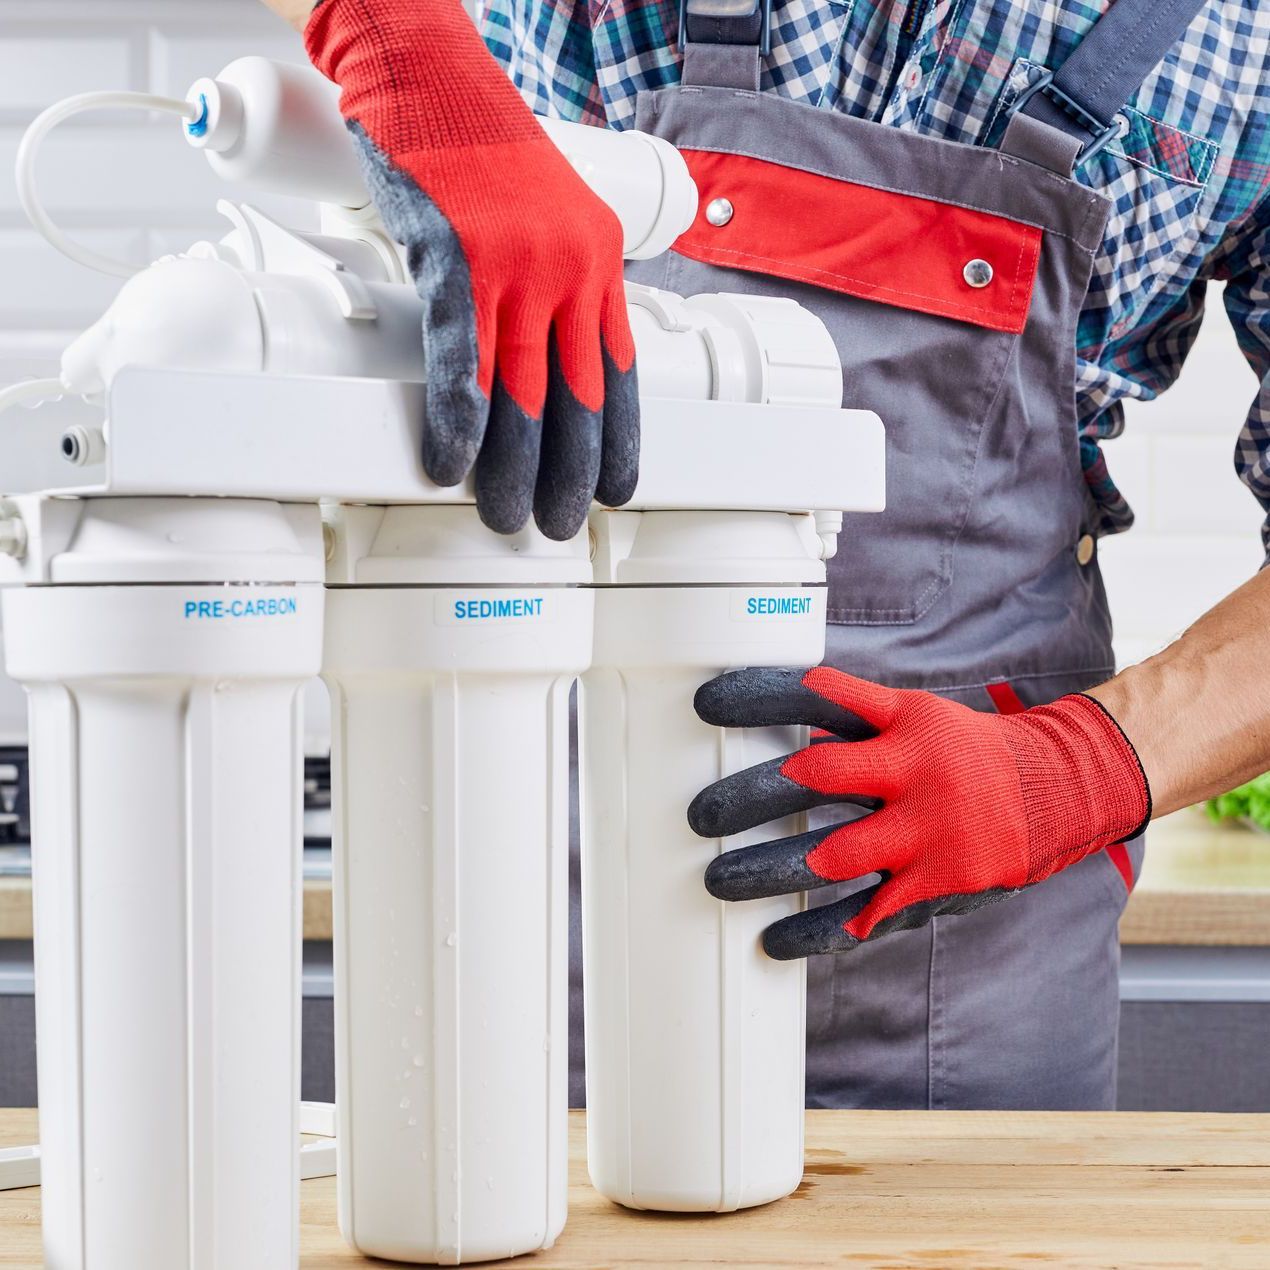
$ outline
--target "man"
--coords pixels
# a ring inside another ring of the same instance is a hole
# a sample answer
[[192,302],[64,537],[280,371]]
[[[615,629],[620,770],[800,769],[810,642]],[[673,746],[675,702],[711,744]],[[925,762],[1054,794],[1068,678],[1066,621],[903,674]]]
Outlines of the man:
[[[664,0],[597,5],[493,0],[483,22],[489,46],[535,111],[656,132],[681,146],[703,195],[701,215],[668,256],[630,269],[627,276],[684,293],[725,290],[791,295],[826,321],[843,357],[845,404],[877,409],[888,429],[888,512],[849,519],[830,581],[828,666],[807,672],[738,671],[703,687],[696,706],[706,720],[728,726],[804,722],[818,729],[810,749],[703,790],[689,816],[706,836],[729,834],[798,810],[838,807],[810,834],[723,854],[706,881],[725,900],[853,883],[849,893],[770,928],[765,946],[777,958],[838,951],[809,965],[808,1099],[813,1105],[1106,1107],[1114,1104],[1118,917],[1139,860],[1145,822],[1270,768],[1270,685],[1258,666],[1270,612],[1270,577],[1254,577],[1161,654],[1115,676],[1094,540],[1132,522],[1097,445],[1120,430],[1123,399],[1152,397],[1175,377],[1199,323],[1207,280],[1226,279],[1226,306],[1257,374],[1270,376],[1270,20],[1252,1],[1122,0],[1105,12],[1079,0],[908,0],[908,4],[786,0],[770,10],[692,0],[683,18]],[[379,210],[403,243],[428,313],[431,427],[423,462],[438,481],[457,481],[475,464],[479,509],[495,530],[517,529],[531,514],[551,537],[575,533],[592,496],[616,506],[632,491],[637,447],[633,350],[621,303],[614,220],[557,158],[455,0],[268,0],[303,30],[313,61],[338,84]],[[1270,394],[1263,389],[1237,442],[1238,475],[1270,509]]]

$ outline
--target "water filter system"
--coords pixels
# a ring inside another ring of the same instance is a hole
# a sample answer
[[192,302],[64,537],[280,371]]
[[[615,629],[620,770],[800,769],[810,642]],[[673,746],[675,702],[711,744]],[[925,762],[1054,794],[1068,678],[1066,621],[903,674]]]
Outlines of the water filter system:
[[[0,429],[0,561],[8,666],[30,693],[46,1262],[60,1268],[277,1267],[296,1263],[301,683],[320,667],[331,691],[339,1217],[344,1237],[366,1254],[439,1264],[491,1259],[550,1246],[566,1220],[568,692],[580,674],[589,1159],[594,1185],[628,1207],[722,1212],[786,1195],[801,1177],[803,971],[763,956],[758,934],[796,900],[723,905],[703,891],[701,871],[722,844],[694,838],[683,813],[702,784],[799,744],[794,730],[726,733],[696,720],[691,695],[707,676],[732,666],[816,663],[824,653],[824,570],[844,512],[882,509],[884,436],[875,415],[841,409],[842,373],[829,333],[794,301],[628,289],[640,374],[643,435],[639,487],[625,509],[597,508],[573,542],[491,534],[476,518],[470,486],[434,487],[419,465],[424,376],[419,304],[400,255],[368,203],[331,86],[314,71],[247,58],[165,106],[225,177],[321,201],[321,232],[295,232],[246,203],[220,203],[228,233],[143,269],[93,258],[128,277],[111,309],[65,351],[59,376],[0,392],[0,406],[71,392],[102,406],[102,424],[48,435],[34,422]],[[679,154],[659,139],[549,122],[550,135],[621,220],[629,258],[657,255],[692,221],[697,196]],[[71,108],[54,108],[24,142],[18,186],[35,224],[83,260],[40,206],[33,168],[38,139]]]

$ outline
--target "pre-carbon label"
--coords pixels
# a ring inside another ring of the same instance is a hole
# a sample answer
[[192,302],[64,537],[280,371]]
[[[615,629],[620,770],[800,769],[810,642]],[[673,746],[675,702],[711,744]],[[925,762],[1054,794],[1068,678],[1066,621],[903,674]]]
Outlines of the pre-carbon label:
[[189,620],[230,620],[287,617],[297,613],[297,602],[295,596],[272,596],[206,600],[186,599],[184,603],[184,619]]

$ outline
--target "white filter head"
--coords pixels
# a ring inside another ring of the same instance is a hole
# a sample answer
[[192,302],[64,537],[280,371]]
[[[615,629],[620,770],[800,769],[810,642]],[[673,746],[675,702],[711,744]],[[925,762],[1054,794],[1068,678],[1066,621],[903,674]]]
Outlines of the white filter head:
[[314,69],[253,56],[234,60],[214,78],[199,79],[190,89],[186,98],[200,108],[197,118],[183,126],[187,142],[204,150],[214,171],[226,180],[247,183],[255,188],[348,207],[363,207],[369,202],[357,155],[340,113],[338,87]]
[[62,358],[62,378],[67,390],[89,396],[103,393],[120,367],[136,364],[231,371],[259,371],[263,366],[264,340],[259,313],[246,275],[225,262],[205,259],[173,258],[159,262],[128,279],[106,313],[66,348]]

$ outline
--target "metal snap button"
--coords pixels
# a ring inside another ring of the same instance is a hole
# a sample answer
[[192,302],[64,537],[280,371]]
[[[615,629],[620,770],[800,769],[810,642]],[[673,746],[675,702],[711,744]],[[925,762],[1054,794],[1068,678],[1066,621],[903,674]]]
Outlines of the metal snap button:
[[990,264],[982,259],[976,258],[967,262],[963,268],[963,278],[968,285],[976,289],[985,287],[993,280],[993,270]]
[[1079,538],[1075,552],[1077,563],[1083,567],[1088,565],[1093,559],[1095,552],[1095,541],[1092,535],[1084,534]]
[[711,200],[706,208],[705,215],[708,222],[715,227],[725,226],[732,218],[734,209],[730,201],[724,197],[718,197]]

